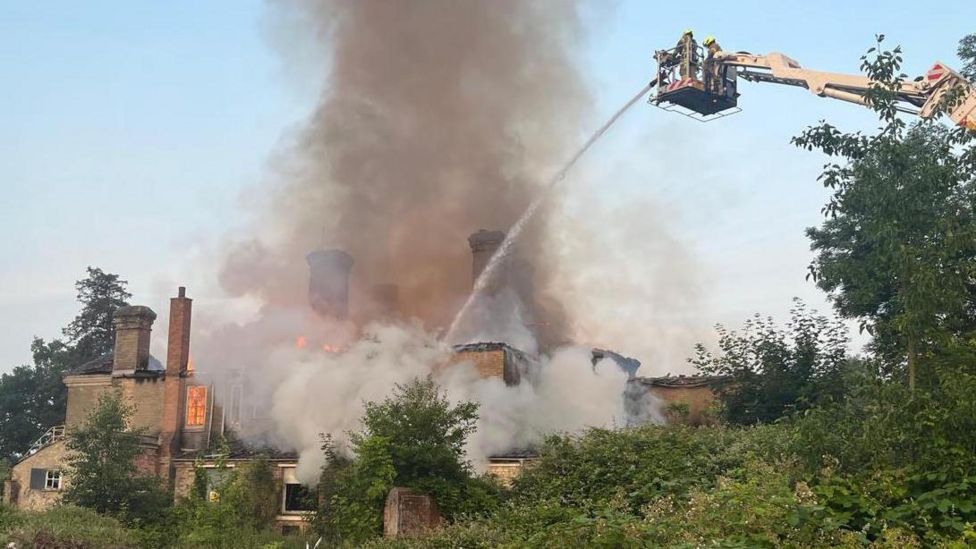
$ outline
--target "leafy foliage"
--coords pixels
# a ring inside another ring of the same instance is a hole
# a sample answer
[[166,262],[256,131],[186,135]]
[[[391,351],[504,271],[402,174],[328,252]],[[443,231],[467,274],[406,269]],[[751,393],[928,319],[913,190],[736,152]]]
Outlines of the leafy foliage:
[[801,301],[795,300],[790,320],[785,329],[778,328],[771,318],[764,319],[757,315],[747,322],[742,332],[732,332],[718,325],[720,355],[714,357],[702,344],[696,345],[696,356],[688,360],[705,374],[727,376],[730,380],[718,390],[723,405],[721,413],[728,422],[742,424],[771,422],[790,413],[842,397],[841,373],[846,362],[847,329],[841,322],[808,312]]
[[976,253],[976,199],[971,131],[951,130],[933,121],[922,122],[908,128],[897,115],[894,92],[903,80],[900,48],[885,52],[880,45],[862,59],[862,68],[875,83],[868,98],[884,125],[878,135],[866,136],[860,133],[843,133],[827,122],[811,128],[792,140],[799,147],[819,150],[839,161],[826,165],[820,179],[834,193],[823,210],[827,218],[821,227],[808,229],[812,249],[817,253],[809,272],[820,288],[828,292],[840,316],[861,320],[863,328],[875,333],[875,347],[892,372],[904,367],[910,385],[914,386],[916,365],[920,357],[939,353],[951,338],[968,336],[976,327],[976,288],[973,258]]
[[354,458],[346,458],[330,437],[325,437],[323,447],[326,457],[320,486],[326,495],[320,503],[318,525],[324,534],[334,540],[360,542],[380,533],[382,526],[382,507],[389,490],[396,486],[412,488],[432,496],[447,518],[483,511],[496,503],[498,488],[491,482],[473,477],[470,464],[464,459],[464,446],[468,436],[474,431],[477,418],[477,405],[469,402],[451,404],[435,383],[428,379],[419,379],[396,387],[392,395],[380,402],[366,402],[362,431],[349,434]]
[[138,472],[136,461],[143,451],[140,442],[139,431],[128,430],[127,423],[133,411],[116,392],[108,392],[102,395],[96,408],[92,410],[84,424],[69,431],[67,441],[69,451],[68,464],[71,479],[62,498],[67,502],[119,518],[128,523],[152,523],[158,520],[170,502],[170,497],[159,487],[157,478]]
[[957,53],[958,55],[965,63],[960,72],[971,82],[976,81],[976,34],[970,34],[963,38],[960,42]]
[[69,548],[85,549],[89,548],[124,549],[139,547],[140,543],[137,533],[129,530],[115,518],[103,516],[92,510],[69,505],[56,507],[41,513],[7,512],[8,516],[6,520],[0,521],[0,532],[8,543],[13,543],[20,547]]
[[114,331],[112,319],[115,310],[128,304],[128,300],[132,295],[125,290],[128,281],[122,280],[117,274],[106,273],[99,268],[87,267],[87,277],[75,283],[78,302],[82,304],[82,309],[72,322],[62,331],[68,339],[68,343],[75,348],[75,359],[81,362],[94,358],[111,350],[114,342]]

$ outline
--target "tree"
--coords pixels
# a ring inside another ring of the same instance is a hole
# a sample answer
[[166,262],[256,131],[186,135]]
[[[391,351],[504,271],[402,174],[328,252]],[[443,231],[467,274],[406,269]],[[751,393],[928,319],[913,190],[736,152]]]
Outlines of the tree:
[[944,352],[976,330],[976,187],[976,152],[972,133],[962,128],[950,129],[936,121],[923,121],[908,127],[897,115],[894,90],[902,83],[900,48],[883,52],[879,35],[878,45],[862,58],[862,69],[875,83],[867,96],[870,104],[878,113],[884,127],[875,135],[844,133],[826,122],[810,128],[792,142],[809,150],[817,149],[839,160],[826,165],[820,179],[833,193],[823,210],[827,219],[821,227],[807,230],[816,257],[810,266],[810,277],[829,295],[840,316],[860,320],[862,328],[875,335],[873,345],[893,373],[903,371],[910,387],[915,388],[918,360]]
[[84,423],[68,432],[67,437],[69,478],[63,497],[66,502],[93,509],[102,514],[113,515],[129,523],[151,523],[158,519],[169,502],[168,496],[160,487],[157,479],[138,470],[136,461],[143,451],[140,441],[141,431],[127,429],[128,420],[133,415],[133,408],[125,403],[117,392],[111,391],[103,394]]
[[83,309],[63,332],[70,340],[53,339],[49,341],[35,337],[31,345],[33,364],[20,366],[0,376],[0,459],[16,460],[49,428],[64,422],[67,392],[62,379],[70,368],[112,349],[114,334],[111,330],[111,316],[118,307],[125,305],[130,296],[125,290],[126,282],[117,275],[104,273],[101,269],[88,267],[88,278],[77,281],[78,297]]
[[126,291],[127,281],[120,279],[119,275],[104,272],[99,268],[95,268],[88,266],[86,278],[76,282],[77,298],[83,309],[63,331],[69,342],[75,349],[75,360],[84,362],[112,350],[114,342],[114,330],[112,319],[115,310],[128,304],[131,294]]
[[976,81],[976,34],[971,34],[961,39],[957,53],[965,63],[961,70],[962,74],[971,81]]
[[726,376],[730,379],[718,392],[723,405],[722,413],[727,422],[739,424],[769,423],[786,415],[844,396],[841,378],[844,365],[847,360],[846,349],[848,342],[847,329],[842,323],[808,311],[800,300],[796,300],[785,330],[778,328],[771,318],[764,319],[758,315],[746,322],[742,332],[730,331],[718,324],[720,355],[712,355],[702,344],[696,345],[696,356],[688,360],[704,374]]
[[417,379],[409,383],[396,386],[392,395],[380,402],[366,402],[362,431],[349,434],[353,455],[350,460],[337,449],[331,437],[325,437],[323,447],[327,458],[319,485],[327,492],[320,502],[319,526],[327,537],[348,542],[358,542],[379,533],[382,525],[382,506],[388,491],[395,486],[412,488],[432,496],[445,516],[449,517],[483,510],[494,502],[495,487],[487,481],[473,477],[471,464],[465,460],[464,447],[468,437],[476,430],[477,404],[470,402],[451,404],[437,385],[430,379]]

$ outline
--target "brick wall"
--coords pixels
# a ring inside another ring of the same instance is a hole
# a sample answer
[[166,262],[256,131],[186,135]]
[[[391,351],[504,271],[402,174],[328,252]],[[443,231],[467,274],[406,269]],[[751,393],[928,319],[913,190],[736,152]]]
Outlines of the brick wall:
[[463,351],[455,354],[451,361],[452,364],[463,362],[468,362],[473,364],[479,375],[486,378],[491,377],[504,378],[505,360],[505,352],[499,348],[498,350],[482,351]]
[[[663,400],[665,404],[674,403],[688,405],[688,417],[683,419],[692,425],[701,425],[710,421],[707,411],[715,403],[716,396],[713,390],[709,386],[686,387],[672,387],[654,386],[650,388],[651,394]],[[674,417],[668,417],[669,421],[682,420],[682,418]],[[664,410],[666,416],[668,411]]]
[[123,397],[128,403],[134,406],[134,412],[130,420],[131,428],[144,428],[147,434],[158,435],[160,431],[161,418],[163,417],[165,384],[163,379],[158,377],[140,378],[116,378],[115,383],[121,389]]
[[69,429],[84,422],[91,411],[96,407],[101,396],[106,391],[112,389],[111,375],[106,375],[70,376],[65,379],[68,390],[66,416],[65,424]]

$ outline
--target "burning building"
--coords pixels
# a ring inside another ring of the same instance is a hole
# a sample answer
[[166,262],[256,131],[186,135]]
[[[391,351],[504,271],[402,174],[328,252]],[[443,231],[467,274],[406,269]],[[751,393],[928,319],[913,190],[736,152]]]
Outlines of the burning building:
[[[182,286],[171,300],[165,364],[150,354],[150,340],[156,313],[144,305],[119,308],[114,317],[116,336],[113,351],[71,369],[63,380],[68,390],[66,424],[51,429],[13,466],[10,478],[5,481],[4,502],[28,509],[41,509],[53,504],[70,479],[63,470],[66,453],[64,434],[82,423],[104,394],[115,390],[133,406],[132,426],[141,430],[142,453],[137,464],[142,472],[159,477],[178,499],[188,496],[198,467],[203,467],[214,486],[219,479],[218,462],[234,468],[262,454],[272,462],[280,505],[276,522],[282,529],[301,528],[308,509],[307,489],[298,475],[299,455],[295,452],[247,441],[275,439],[266,435],[281,425],[269,421],[247,371],[233,370],[219,380],[203,381],[190,360],[192,303]],[[649,412],[658,400],[681,403],[688,409],[687,420],[700,423],[717,380],[693,377],[637,378],[640,362],[608,350],[593,349],[588,358],[594,373],[600,363],[615,364],[626,382],[627,391],[618,391],[628,415],[627,424],[661,419]],[[500,388],[514,389],[524,385],[535,386],[548,367],[539,356],[503,341],[477,341],[452,345],[450,358],[438,369],[466,365],[481,379],[501,381]],[[333,327],[347,322],[357,308],[350,298],[352,257],[342,250],[318,250],[307,255],[309,271],[308,307]],[[531,445],[512,445],[487,455],[486,469],[507,483],[535,456]],[[361,316],[390,319],[398,317],[398,287],[390,284],[372,287]],[[473,277],[477,277],[505,235],[499,232],[479,231],[470,237]],[[219,443],[227,433],[235,433],[226,454],[218,456]],[[308,352],[341,354],[345,351],[321,345],[317,342]],[[559,372],[549,372],[551,383],[560,383]]]

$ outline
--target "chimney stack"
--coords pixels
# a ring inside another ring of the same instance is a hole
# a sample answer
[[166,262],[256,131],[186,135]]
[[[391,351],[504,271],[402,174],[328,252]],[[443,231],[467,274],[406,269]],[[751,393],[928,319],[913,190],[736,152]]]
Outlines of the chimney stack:
[[486,267],[495,253],[504,241],[506,236],[504,232],[497,230],[490,230],[481,229],[476,232],[471,234],[468,239],[472,254],[472,286],[475,285],[479,277]]
[[321,316],[343,320],[348,317],[349,286],[349,276],[353,263],[352,257],[346,252],[336,249],[329,250],[317,250],[309,253],[306,258],[310,269],[309,288],[308,293],[310,306]]
[[145,306],[125,306],[116,310],[113,316],[113,322],[116,333],[114,346],[113,373],[123,373],[136,370],[144,370],[148,369],[151,327],[157,315],[149,308]]
[[192,299],[186,297],[186,291],[185,287],[180,286],[178,290],[178,296],[170,299],[170,311],[167,350],[166,372],[167,376],[179,376],[187,371],[189,359],[189,347],[192,304]]

